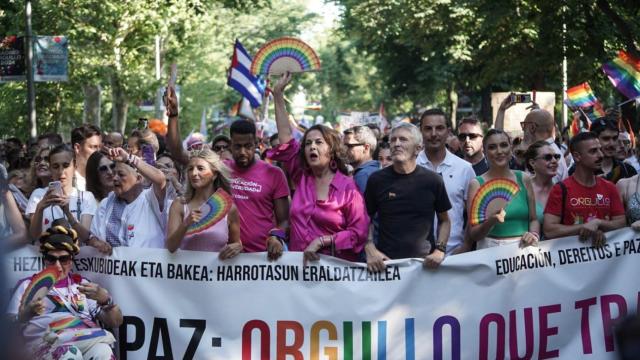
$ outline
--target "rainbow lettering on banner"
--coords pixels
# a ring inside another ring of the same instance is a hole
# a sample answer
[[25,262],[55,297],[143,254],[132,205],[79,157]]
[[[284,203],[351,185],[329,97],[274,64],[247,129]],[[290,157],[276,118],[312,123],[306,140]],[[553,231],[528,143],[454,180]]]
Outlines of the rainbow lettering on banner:
[[640,60],[635,58],[631,55],[622,50],[619,50],[618,57],[607,63],[603,64],[602,69],[612,83],[616,88],[619,91],[630,99],[640,97]]
[[573,87],[567,90],[566,93],[569,100],[574,106],[579,107],[583,107],[594,106],[598,101],[590,87],[589,84],[586,82],[579,85]]
[[213,226],[221,220],[228,212],[233,204],[231,195],[230,195],[221,188],[220,188],[199,208],[206,211],[198,222],[191,224],[188,229],[186,235],[190,235],[201,232]]
[[57,282],[62,272],[56,266],[51,266],[32,276],[31,281],[24,294],[21,300],[21,307],[28,304],[37,297],[42,297],[46,295],[51,287]]
[[[258,319],[247,321],[242,330],[242,360],[251,360],[254,352],[259,349],[259,359],[270,359],[271,345],[275,343],[277,358],[284,358],[289,356],[295,359],[304,359],[319,360],[326,356],[332,359],[337,359],[342,352],[343,360],[352,360],[356,358],[364,360],[383,360],[387,359],[388,325],[386,320],[372,321],[362,321],[354,332],[354,321],[345,321],[340,325],[328,320],[319,320],[315,322],[308,328],[298,321],[286,320],[280,320],[270,327],[268,323]],[[434,341],[438,344],[442,344],[443,337],[442,328],[446,325],[451,326],[454,347],[460,344],[460,325],[458,320],[451,316],[443,316],[437,320],[434,326]],[[404,359],[415,360],[415,318],[404,318]],[[302,349],[307,340],[309,344],[309,357],[305,356]],[[354,336],[360,339],[359,348],[354,349]],[[433,349],[436,355],[442,355],[442,346]],[[326,340],[334,342],[334,346],[322,346]],[[376,332],[377,347],[373,347],[374,339],[372,333]],[[391,344],[390,349],[394,349],[398,344]],[[453,358],[460,352],[455,349]],[[275,339],[272,341],[272,326]],[[257,334],[259,342],[254,344]]]
[[320,69],[320,61],[318,55],[311,47],[301,40],[291,37],[283,37],[271,41],[264,45],[258,52],[253,59],[251,67],[251,73],[258,75],[279,75],[287,72],[296,72],[315,71]]
[[73,316],[68,316],[56,321],[50,322],[49,326],[52,331],[56,332],[67,329],[85,327],[85,325],[80,318]]
[[487,218],[487,211],[490,203],[496,200],[501,200],[506,204],[518,193],[519,189],[518,185],[514,181],[507,179],[494,179],[483,184],[478,190],[472,201],[471,210],[471,224],[476,225],[484,222]]

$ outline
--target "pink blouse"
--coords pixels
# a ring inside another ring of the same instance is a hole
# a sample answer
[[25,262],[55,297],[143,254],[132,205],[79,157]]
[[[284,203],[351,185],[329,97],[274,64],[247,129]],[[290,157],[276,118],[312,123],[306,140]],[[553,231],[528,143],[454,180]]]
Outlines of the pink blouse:
[[[316,193],[315,179],[310,171],[304,170],[299,157],[300,143],[292,138],[288,143],[282,144],[276,148],[269,150],[268,155],[270,159],[282,162],[296,187],[290,209],[290,239],[289,246],[291,251],[304,251],[313,240],[324,235],[334,235],[335,256],[349,261],[358,261],[358,255],[362,250],[366,242],[368,234],[369,219],[363,198],[352,179],[339,172],[336,173],[330,184],[327,200],[317,200]],[[319,252],[331,255],[330,247],[325,247]]]

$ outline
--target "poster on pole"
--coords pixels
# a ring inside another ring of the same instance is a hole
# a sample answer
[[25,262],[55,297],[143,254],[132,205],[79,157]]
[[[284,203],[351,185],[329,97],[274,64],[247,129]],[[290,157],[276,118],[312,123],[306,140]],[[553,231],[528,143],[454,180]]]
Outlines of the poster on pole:
[[34,80],[38,82],[53,81],[68,81],[68,41],[66,37],[62,36],[35,36],[33,42],[33,51],[34,57],[33,62]]
[[22,81],[26,79],[26,73],[24,53],[24,38],[13,35],[0,38],[0,82],[15,81]]

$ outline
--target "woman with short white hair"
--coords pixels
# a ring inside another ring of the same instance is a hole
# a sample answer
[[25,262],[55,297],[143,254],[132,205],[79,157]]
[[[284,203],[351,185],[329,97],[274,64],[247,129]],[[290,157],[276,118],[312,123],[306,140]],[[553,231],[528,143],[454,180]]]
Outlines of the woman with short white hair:
[[[91,224],[91,234],[88,245],[94,246],[104,253],[111,253],[112,247],[122,246],[135,247],[164,248],[165,233],[163,216],[160,204],[163,203],[166,190],[166,177],[161,171],[146,163],[137,156],[128,154],[123,148],[109,149],[109,155],[116,163],[113,180],[114,189],[106,198],[102,200]],[[152,186],[145,189],[142,178],[149,180]]]

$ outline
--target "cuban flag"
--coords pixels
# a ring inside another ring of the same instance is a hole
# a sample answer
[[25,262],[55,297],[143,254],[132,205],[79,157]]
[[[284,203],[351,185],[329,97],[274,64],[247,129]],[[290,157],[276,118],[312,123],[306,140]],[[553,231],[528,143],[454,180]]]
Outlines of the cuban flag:
[[244,98],[248,99],[253,108],[261,106],[265,89],[264,82],[250,72],[252,60],[248,53],[244,48],[240,42],[236,39],[233,56],[228,78],[228,85],[241,93]]

